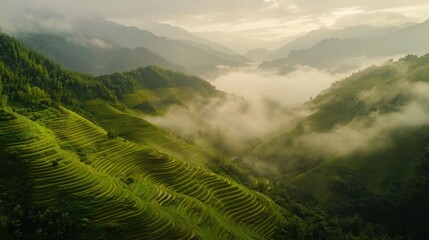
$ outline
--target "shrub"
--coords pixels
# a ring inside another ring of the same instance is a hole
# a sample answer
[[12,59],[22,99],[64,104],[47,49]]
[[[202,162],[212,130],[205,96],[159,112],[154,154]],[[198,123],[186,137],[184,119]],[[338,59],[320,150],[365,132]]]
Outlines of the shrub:
[[118,136],[117,132],[112,130],[109,130],[107,133],[108,138],[113,139],[117,138]]

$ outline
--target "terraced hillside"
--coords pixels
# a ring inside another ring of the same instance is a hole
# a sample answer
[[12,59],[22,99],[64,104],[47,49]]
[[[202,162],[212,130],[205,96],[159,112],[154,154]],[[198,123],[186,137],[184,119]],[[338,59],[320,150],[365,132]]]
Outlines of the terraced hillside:
[[[199,236],[204,239],[248,239],[253,238],[266,239],[272,234],[281,218],[279,208],[263,195],[250,191],[235,183],[194,165],[184,163],[159,152],[151,148],[138,145],[120,138],[109,140],[105,131],[71,111],[62,108],[55,117],[39,120],[43,127],[17,114],[12,114],[13,119],[0,122],[1,138],[13,134],[20,135],[33,128],[31,134],[22,139],[17,138],[7,142],[7,149],[12,149],[18,153],[19,158],[28,163],[33,181],[33,197],[35,203],[47,206],[53,205],[72,196],[83,198],[88,197],[92,199],[88,204],[93,212],[89,218],[93,226],[113,228],[121,239],[139,239],[146,237],[153,239],[191,239]],[[126,228],[126,234],[120,229]]]
[[[126,113],[117,109],[116,109],[105,102],[98,99],[98,100],[85,101],[85,108],[96,117],[97,123],[106,129],[116,131],[121,137],[134,142],[147,145],[182,161],[194,164],[201,166],[205,166],[211,158],[215,157],[213,153],[201,149],[192,144],[181,139],[171,133],[152,124],[146,121],[141,117],[133,113]],[[120,123],[117,119],[121,119]]]
[[[217,175],[203,166],[212,155],[137,117],[128,114],[126,108],[120,101],[124,95],[133,91],[137,88],[180,87],[195,85],[207,90],[206,94],[217,94],[213,87],[199,78],[151,67],[126,74],[119,74],[97,78],[67,71],[36,53],[26,50],[24,46],[12,38],[0,34],[0,110],[0,173],[0,231],[6,238],[53,239],[269,239],[283,219],[283,210],[271,200],[258,192],[250,190],[228,178]],[[74,109],[92,118],[98,125],[68,109]],[[131,74],[148,74],[145,78],[133,78]]]

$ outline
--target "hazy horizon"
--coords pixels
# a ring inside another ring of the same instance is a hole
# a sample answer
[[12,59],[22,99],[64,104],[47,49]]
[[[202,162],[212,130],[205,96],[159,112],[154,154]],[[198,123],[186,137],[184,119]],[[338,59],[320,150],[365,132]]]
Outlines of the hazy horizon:
[[111,1],[91,1],[90,3],[81,1],[64,1],[40,0],[36,1],[20,0],[16,1],[4,0],[0,12],[0,25],[6,31],[24,26],[29,23],[36,23],[45,27],[60,28],[68,29],[70,20],[77,18],[90,17],[99,17],[129,26],[144,28],[144,23],[149,21],[163,23],[182,28],[192,33],[206,37],[212,35],[212,41],[222,44],[241,54],[255,48],[264,48],[271,49],[280,47],[295,38],[311,31],[323,28],[340,29],[350,26],[362,25],[383,26],[398,26],[409,23],[418,23],[427,19],[426,13],[429,9],[429,3],[423,0],[401,1],[333,1],[316,3],[312,1],[260,0],[236,1],[179,1],[175,2],[159,1],[123,1],[119,2]]

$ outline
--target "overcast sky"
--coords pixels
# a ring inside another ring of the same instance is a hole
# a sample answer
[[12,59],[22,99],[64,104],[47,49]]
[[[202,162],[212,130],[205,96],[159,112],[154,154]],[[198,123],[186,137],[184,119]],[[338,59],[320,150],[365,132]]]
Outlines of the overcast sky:
[[409,22],[423,22],[429,15],[429,2],[425,0],[329,0],[322,1],[306,0],[150,0],[32,0],[0,0],[0,25],[5,29],[13,25],[14,18],[30,20],[38,19],[33,15],[43,15],[56,16],[56,20],[46,22],[54,27],[67,27],[67,22],[58,21],[62,16],[66,19],[74,17],[93,16],[98,16],[128,25],[140,26],[143,21],[149,20],[166,23],[184,28],[192,32],[220,32],[219,35],[234,37],[240,37],[242,41],[246,39],[269,48],[274,47],[304,33],[321,27],[342,28],[347,26],[363,24],[380,25],[392,24],[396,25]]

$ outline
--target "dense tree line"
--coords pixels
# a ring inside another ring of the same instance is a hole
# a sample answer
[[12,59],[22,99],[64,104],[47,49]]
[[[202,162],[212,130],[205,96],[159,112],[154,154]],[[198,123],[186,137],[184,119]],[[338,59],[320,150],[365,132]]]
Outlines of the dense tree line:
[[66,70],[57,64],[37,53],[33,51],[26,49],[24,45],[13,38],[0,33],[0,104],[5,104],[6,100],[15,104],[49,106],[53,103],[72,104],[76,104],[85,99],[100,98],[115,102],[124,95],[133,91],[138,87],[149,88],[181,87],[186,86],[200,86],[208,91],[215,91],[214,87],[205,81],[197,77],[178,72],[163,69],[156,66],[151,66],[124,73],[116,73],[95,78],[95,77]]
[[210,92],[215,92],[215,88],[206,81],[198,77],[186,74],[182,72],[178,72],[161,68],[157,66],[151,65],[151,66],[139,68],[135,70],[122,73],[116,73],[97,77],[97,79],[104,83],[109,89],[113,90],[118,97],[122,97],[123,95],[132,91],[137,88],[146,88],[153,89],[162,88],[185,87],[192,86]]
[[65,70],[56,64],[37,53],[26,49],[21,43],[10,37],[0,34],[0,75],[2,95],[8,97],[9,102],[25,104],[43,104],[47,105],[51,104],[50,99],[59,103],[73,104],[78,99],[87,99],[95,97],[101,97],[112,101],[116,98],[115,94],[99,81],[95,81],[92,77]]
[[412,174],[402,179],[386,182],[382,192],[378,193],[374,193],[355,185],[351,185],[349,189],[342,189],[350,197],[345,201],[329,210],[334,214],[345,214],[359,213],[365,221],[380,225],[391,236],[400,239],[427,239],[429,236],[428,220],[429,214],[428,202],[429,204],[429,151],[423,157],[414,164]]
[[287,180],[277,185],[272,185],[270,191],[264,192],[285,209],[284,215],[287,220],[275,234],[274,239],[413,239],[417,240],[429,238],[428,218],[429,214],[429,151],[420,160],[415,163],[411,174],[404,179],[386,182],[381,192],[376,193],[359,186],[350,174],[333,179],[332,189],[345,195],[344,199],[328,205],[321,205],[317,202],[295,199],[291,193],[292,186],[287,184]]

